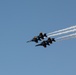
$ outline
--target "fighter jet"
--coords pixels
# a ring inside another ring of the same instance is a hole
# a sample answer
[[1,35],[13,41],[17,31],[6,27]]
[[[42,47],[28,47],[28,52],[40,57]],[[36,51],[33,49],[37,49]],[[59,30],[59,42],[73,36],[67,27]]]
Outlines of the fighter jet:
[[43,39],[45,38],[43,37],[47,37],[46,33],[42,34],[44,33],[41,32],[38,37],[38,38]]
[[45,49],[46,47],[46,41],[44,41],[39,44],[35,46],[44,46]]
[[39,35],[34,37],[32,40],[26,42],[34,42],[38,43],[38,41],[42,41],[41,40],[45,38],[43,37],[47,37],[46,33],[42,34],[44,33],[40,33]]
[[53,38],[49,38],[45,41],[44,41],[37,45],[35,46],[43,46],[45,49],[47,46],[48,44],[50,47],[50,44],[52,44],[54,40],[55,43],[55,39]]
[[26,42],[28,43],[29,42],[34,42],[38,43],[38,40],[36,36],[31,40]]
[[49,37],[47,41],[48,43],[52,44],[54,40],[55,43],[56,42],[55,38],[51,38]]

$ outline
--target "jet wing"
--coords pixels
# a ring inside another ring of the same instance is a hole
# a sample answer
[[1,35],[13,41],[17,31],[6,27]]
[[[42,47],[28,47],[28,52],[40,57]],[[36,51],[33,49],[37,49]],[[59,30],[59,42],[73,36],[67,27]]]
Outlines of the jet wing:
[[34,45],[37,46],[43,46],[40,44],[36,44],[38,45]]

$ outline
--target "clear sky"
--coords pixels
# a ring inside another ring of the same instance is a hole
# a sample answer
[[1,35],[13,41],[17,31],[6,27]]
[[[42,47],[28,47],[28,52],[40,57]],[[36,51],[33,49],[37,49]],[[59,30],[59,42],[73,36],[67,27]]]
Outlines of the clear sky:
[[72,39],[60,42],[53,43],[52,45],[47,47],[48,48],[39,47],[35,47],[35,43],[28,43],[27,45],[26,41],[32,39],[33,36],[37,35],[41,32],[46,32],[46,33],[61,29],[71,26],[75,25],[76,23],[76,0],[0,0],[0,75],[76,75],[76,39]]

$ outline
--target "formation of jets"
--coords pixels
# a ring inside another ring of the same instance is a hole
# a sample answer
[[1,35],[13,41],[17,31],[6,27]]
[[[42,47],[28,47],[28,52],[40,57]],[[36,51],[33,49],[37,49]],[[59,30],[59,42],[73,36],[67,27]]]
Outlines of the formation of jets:
[[51,44],[54,42],[56,42],[55,38],[50,38],[50,36],[47,40],[43,40],[47,37],[46,33],[43,34],[42,32],[37,36],[36,36],[32,39],[29,41],[26,42],[28,43],[29,42],[33,42],[38,43],[39,41],[43,41],[39,44],[35,45],[36,46],[44,46],[42,47],[46,48],[48,44],[50,47],[50,43]]

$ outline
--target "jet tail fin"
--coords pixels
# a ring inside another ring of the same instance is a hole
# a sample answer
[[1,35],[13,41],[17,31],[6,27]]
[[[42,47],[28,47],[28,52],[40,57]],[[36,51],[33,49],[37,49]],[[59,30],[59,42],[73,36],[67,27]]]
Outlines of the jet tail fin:
[[52,38],[52,41],[56,42],[55,38]]
[[48,34],[44,33],[44,37],[47,37],[47,35]]

